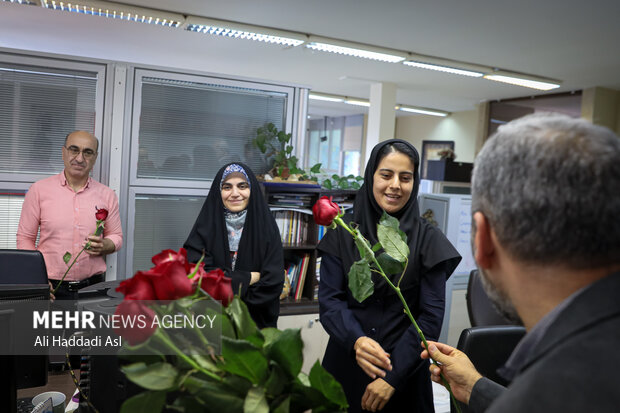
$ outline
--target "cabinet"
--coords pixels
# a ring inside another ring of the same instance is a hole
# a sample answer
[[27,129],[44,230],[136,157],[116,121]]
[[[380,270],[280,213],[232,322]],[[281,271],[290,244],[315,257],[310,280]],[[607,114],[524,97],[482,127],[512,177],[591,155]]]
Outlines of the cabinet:
[[319,268],[316,247],[325,230],[314,223],[312,215],[312,207],[321,196],[331,196],[335,202],[346,209],[352,208],[356,190],[328,190],[315,185],[263,182],[263,192],[280,230],[284,252],[285,265],[291,277],[291,294],[281,300],[281,315],[318,313],[318,305],[317,301]]

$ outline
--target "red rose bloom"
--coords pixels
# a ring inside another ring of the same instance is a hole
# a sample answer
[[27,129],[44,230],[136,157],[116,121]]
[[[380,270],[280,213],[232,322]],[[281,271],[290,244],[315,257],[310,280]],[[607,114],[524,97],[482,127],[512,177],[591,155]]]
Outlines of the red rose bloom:
[[330,226],[340,211],[340,207],[336,203],[332,202],[332,197],[322,196],[315,204],[312,209],[314,218],[316,224],[326,226]]
[[187,277],[188,273],[186,269],[185,264],[176,260],[161,263],[142,274],[149,278],[154,288],[157,300],[175,300],[192,294],[193,290],[192,285],[192,281]]
[[97,220],[102,221],[106,219],[108,215],[108,210],[103,208],[99,209],[98,208],[95,215]]
[[155,331],[157,327],[153,325],[154,311],[141,301],[126,299],[115,309],[115,317],[122,319],[118,323],[121,327],[114,328],[114,332],[134,346],[147,340]]
[[191,273],[189,264],[187,261],[187,253],[184,248],[180,248],[178,252],[170,249],[164,250],[152,257],[152,262],[157,266],[164,263],[173,261],[177,261],[183,264],[185,268],[187,274]]
[[223,271],[219,268],[209,272],[202,276],[201,283],[201,288],[210,295],[213,299],[221,301],[224,306],[228,306],[231,301],[233,300],[234,296],[231,285],[231,279],[225,275]]
[[115,290],[124,294],[126,300],[156,300],[156,295],[155,290],[151,281],[143,272],[137,272],[132,278],[123,280]]

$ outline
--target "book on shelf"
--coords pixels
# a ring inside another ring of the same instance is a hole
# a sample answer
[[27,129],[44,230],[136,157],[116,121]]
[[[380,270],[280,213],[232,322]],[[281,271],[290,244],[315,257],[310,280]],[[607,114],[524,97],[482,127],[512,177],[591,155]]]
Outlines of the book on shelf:
[[[305,281],[310,259],[310,253],[305,253],[297,261],[291,262],[286,266],[285,271],[286,283],[290,285],[288,296],[289,297],[295,300],[299,300],[302,298]],[[281,296],[281,299],[286,297]]]
[[305,244],[308,244],[309,225],[313,224],[311,216],[305,213],[295,210],[286,209],[282,210],[271,210],[279,230],[283,246],[297,246]]

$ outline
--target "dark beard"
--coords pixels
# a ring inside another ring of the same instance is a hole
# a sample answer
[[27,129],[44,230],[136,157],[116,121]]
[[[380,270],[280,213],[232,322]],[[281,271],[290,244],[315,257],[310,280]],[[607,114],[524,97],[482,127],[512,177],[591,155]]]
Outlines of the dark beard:
[[482,269],[478,268],[484,290],[494,307],[510,324],[517,325],[524,325],[514,306],[507,295],[494,286]]

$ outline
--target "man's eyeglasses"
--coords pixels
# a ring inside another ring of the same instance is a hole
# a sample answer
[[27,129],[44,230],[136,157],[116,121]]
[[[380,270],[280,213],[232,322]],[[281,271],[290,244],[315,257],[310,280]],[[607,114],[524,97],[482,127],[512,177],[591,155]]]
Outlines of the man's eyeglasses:
[[72,145],[68,147],[65,146],[65,149],[69,152],[72,157],[77,157],[81,152],[83,157],[83,158],[89,160],[93,158],[96,154],[96,152],[89,148],[84,149],[82,150],[81,151],[79,147]]

